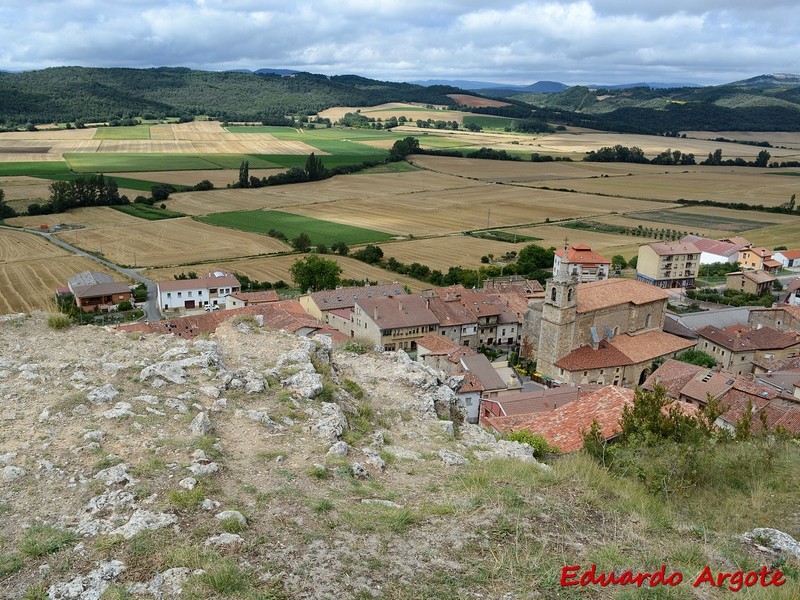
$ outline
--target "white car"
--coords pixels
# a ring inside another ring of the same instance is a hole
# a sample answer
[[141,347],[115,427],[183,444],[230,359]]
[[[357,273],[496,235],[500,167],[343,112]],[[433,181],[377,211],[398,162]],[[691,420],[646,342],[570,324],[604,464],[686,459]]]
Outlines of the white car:
[[205,311],[209,312],[212,311],[220,310],[220,306],[218,305],[206,305],[205,307]]

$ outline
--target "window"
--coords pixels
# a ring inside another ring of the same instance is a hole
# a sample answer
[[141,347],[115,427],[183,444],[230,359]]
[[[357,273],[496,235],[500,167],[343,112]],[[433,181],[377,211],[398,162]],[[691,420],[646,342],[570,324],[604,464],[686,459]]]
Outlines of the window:
[[573,290],[572,289],[568,289],[568,295],[567,299],[568,301],[572,301]]
[[650,327],[651,319],[651,314],[647,314],[645,320],[645,328]]
[[187,295],[189,296],[187,297],[192,297],[192,291],[188,291]]
[[167,298],[171,298],[171,293],[169,292],[167,292],[166,296]]
[[182,297],[182,292],[178,292],[177,295],[177,297],[180,297],[178,298]]
[[588,371],[584,371],[583,376],[588,376]]
[[554,288],[552,288],[551,293],[551,301],[556,301],[556,289]]

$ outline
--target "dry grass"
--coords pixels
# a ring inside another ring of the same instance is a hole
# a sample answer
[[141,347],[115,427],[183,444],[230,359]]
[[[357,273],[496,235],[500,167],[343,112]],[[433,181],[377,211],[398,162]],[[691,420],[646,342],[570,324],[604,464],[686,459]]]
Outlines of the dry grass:
[[12,231],[5,229],[0,236],[0,264],[45,258],[49,258],[70,255],[67,251],[47,241],[39,236],[21,232]]
[[70,231],[57,234],[66,242],[91,251],[99,251],[110,260],[119,264],[134,264],[135,259],[137,266],[156,266],[182,264],[191,262],[279,252],[289,249],[286,245],[274,238],[206,225],[187,218],[180,218],[154,222],[149,222],[123,227],[110,227]]
[[33,229],[39,229],[41,224],[47,224],[51,226],[64,224],[68,225],[88,227],[108,227],[133,225],[142,223],[141,219],[126,214],[109,207],[90,207],[74,209],[67,212],[52,215],[15,217],[5,221],[9,224],[15,226]]
[[3,189],[6,201],[24,200],[33,199],[47,199],[50,195],[49,185],[53,182],[34,177],[18,176],[12,177],[0,177],[0,189]]
[[[198,265],[190,269],[199,273],[217,269],[241,273],[258,280],[274,282],[280,280],[291,283],[291,277],[289,270],[296,260],[302,259],[305,255],[294,254],[289,255],[210,263],[206,265]],[[367,279],[381,283],[390,283],[395,281],[408,286],[415,292],[430,287],[430,285],[412,278],[404,276],[346,257],[335,255],[325,255],[323,258],[335,260],[343,269],[341,278],[362,280]],[[145,276],[157,280],[171,279],[175,275],[190,270],[185,267],[181,268],[152,269],[147,271]]]
[[393,257],[406,264],[417,262],[444,272],[451,266],[461,266],[465,268],[477,268],[481,266],[480,256],[491,254],[498,258],[510,251],[518,251],[530,243],[539,244],[543,242],[509,243],[459,235],[445,237],[414,240],[381,244],[385,258]]
[[728,168],[723,167],[713,171],[692,168],[687,172],[675,172],[665,173],[662,168],[659,173],[641,174],[625,177],[610,177],[598,179],[581,179],[560,181],[557,186],[584,192],[673,201],[681,198],[695,200],[709,200],[725,202],[738,202],[776,206],[787,202],[792,194],[797,192],[799,186],[795,178],[769,175],[765,171],[746,167]]
[[376,205],[395,197],[404,198],[411,194],[460,188],[477,185],[476,183],[450,176],[427,172],[406,172],[400,173],[366,174],[348,177],[344,176],[301,185],[281,186],[242,190],[234,189],[222,189],[205,192],[190,192],[172,195],[167,203],[169,209],[192,215],[198,215],[235,210],[250,210],[262,208],[275,209],[322,204],[335,201],[372,200]]
[[[106,173],[111,177],[121,177],[174,184],[192,186],[203,180],[209,180],[216,188],[224,188],[228,185],[238,180],[238,169],[218,169],[212,170],[170,171],[146,172]],[[250,169],[250,175],[261,178],[281,172],[282,169]],[[137,192],[137,196],[143,192]]]
[[[554,247],[559,248],[563,247],[565,237],[572,244],[582,243],[589,244],[593,250],[600,252],[604,255],[608,254],[604,249],[631,245],[636,246],[653,241],[652,238],[641,237],[574,229],[553,225],[535,226],[507,231],[517,231],[522,234],[541,238],[541,241],[535,243],[544,247]],[[607,219],[597,219],[597,221],[604,221]],[[610,253],[607,258],[611,258]]]
[[[54,309],[54,294],[56,288],[65,286],[68,278],[85,270],[105,272],[113,276],[119,281],[121,277],[118,273],[111,271],[89,259],[73,256],[57,256],[49,258],[41,258],[11,262],[0,262],[0,314],[23,312],[29,312],[35,309],[50,310]],[[5,236],[0,235],[0,244]]]
[[573,194],[511,186],[485,184],[466,188],[440,191],[435,193],[425,192],[386,198],[352,198],[345,201],[331,202],[311,206],[285,207],[281,210],[326,220],[403,235],[425,236],[493,227],[534,223],[567,218],[580,218],[630,210],[647,210],[670,205],[655,205],[651,202]]

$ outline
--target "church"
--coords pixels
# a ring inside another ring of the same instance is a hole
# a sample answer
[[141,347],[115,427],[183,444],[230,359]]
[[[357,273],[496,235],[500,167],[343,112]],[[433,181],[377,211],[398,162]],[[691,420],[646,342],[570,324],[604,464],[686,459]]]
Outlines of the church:
[[669,294],[660,288],[629,279],[608,279],[581,284],[563,265],[552,278],[547,280],[544,300],[530,311],[528,317],[531,321],[529,329],[538,341],[536,356],[538,372],[556,382],[570,385],[593,384],[610,384],[629,387],[642,384],[650,373],[655,359],[671,357],[694,346],[696,342],[664,332],[663,327]]

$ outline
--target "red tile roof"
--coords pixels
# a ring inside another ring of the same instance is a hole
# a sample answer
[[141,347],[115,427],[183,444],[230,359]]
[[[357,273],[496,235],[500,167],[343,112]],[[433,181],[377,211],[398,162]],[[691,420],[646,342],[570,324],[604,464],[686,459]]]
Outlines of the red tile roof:
[[734,325],[721,329],[711,326],[707,326],[697,331],[699,336],[734,352],[758,350],[785,349],[800,343],[796,334],[785,333],[770,327],[763,327],[759,329],[754,329],[741,325]]
[[596,351],[589,345],[582,346],[556,362],[557,367],[570,371],[577,371],[631,365],[655,359],[655,358],[690,348],[696,344],[692,341],[660,331],[652,331],[636,335],[624,334],[614,337],[611,341],[601,340]]
[[116,329],[130,332],[172,334],[185,338],[193,338],[199,335],[213,333],[225,321],[233,316],[263,316],[264,328],[286,330],[294,333],[302,329],[309,329],[320,330],[317,320],[307,315],[297,300],[247,306],[230,310],[209,311],[205,313],[163,320],[155,322],[120,325]]
[[437,355],[447,355],[461,348],[461,345],[444,335],[438,334],[430,334],[430,333],[417,340],[417,346],[422,347],[430,351],[430,354]]
[[385,297],[357,298],[355,302],[376,324],[381,329],[394,329],[434,325],[438,325],[439,321],[434,313],[428,309],[426,300],[417,295],[401,295],[396,297],[389,296]]
[[485,420],[498,431],[505,432],[520,430],[527,430],[543,436],[552,445],[556,446],[562,454],[578,450],[583,447],[583,432],[588,431],[596,419],[606,440],[614,437],[620,432],[619,423],[623,407],[632,403],[634,396],[633,390],[615,386],[606,386],[585,396],[578,401],[568,403],[552,411],[517,417],[490,417]]
[[643,305],[651,302],[666,301],[669,297],[669,293],[661,288],[630,279],[610,279],[600,281],[578,284],[577,289],[577,313],[586,313],[609,307],[625,304]]
[[586,345],[574,350],[567,355],[556,362],[555,365],[567,371],[575,371],[596,369],[636,364],[633,361],[607,341],[601,340],[596,351],[590,345]]
[[[570,264],[577,263],[584,265],[612,264],[610,260],[592,251],[590,246],[586,244],[578,244],[566,248],[566,262]],[[562,248],[555,251],[556,255],[563,259],[565,254],[565,250]]]
[[481,383],[480,379],[475,374],[468,372],[461,372],[452,374],[457,377],[460,376],[464,377],[462,382],[457,391],[457,393],[462,393],[481,392],[485,389]]
[[656,383],[665,388],[668,396],[675,399],[679,398],[680,393],[683,387],[698,374],[703,371],[707,371],[707,368],[671,359],[667,359],[664,363],[649,376],[642,386],[645,390],[654,390]]
[[320,310],[323,311],[346,308],[352,308],[355,304],[356,299],[363,298],[369,298],[381,296],[397,296],[406,295],[402,285],[396,282],[390,284],[386,284],[363,286],[355,286],[338,288],[333,290],[324,290],[311,293],[310,296]]
[[793,250],[784,250],[775,252],[781,254],[785,259],[792,260],[800,258],[800,249]]
[[280,298],[275,290],[263,290],[265,291],[247,292],[237,292],[231,295],[231,297],[247,302],[249,304],[272,302],[278,301]]
[[719,256],[723,256],[729,258],[736,255],[745,246],[733,243],[705,238],[691,234],[682,237],[680,242],[688,242],[693,244],[702,252]]

